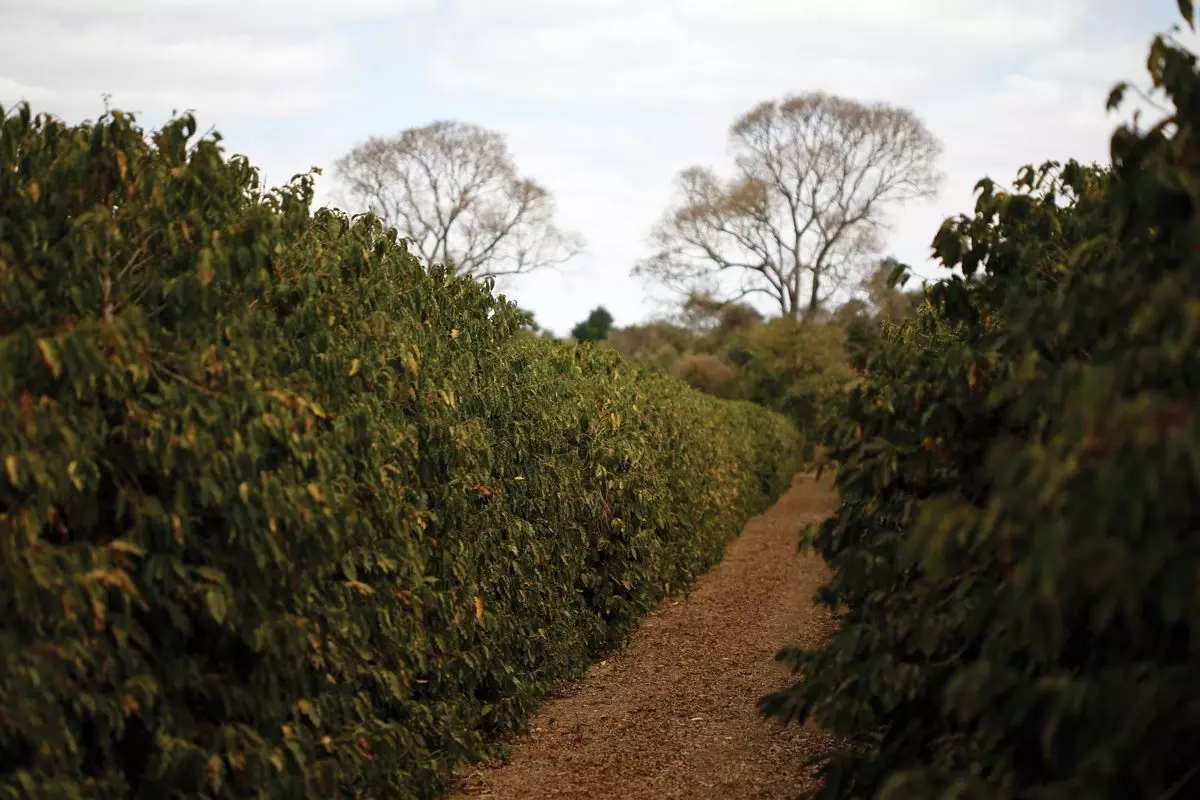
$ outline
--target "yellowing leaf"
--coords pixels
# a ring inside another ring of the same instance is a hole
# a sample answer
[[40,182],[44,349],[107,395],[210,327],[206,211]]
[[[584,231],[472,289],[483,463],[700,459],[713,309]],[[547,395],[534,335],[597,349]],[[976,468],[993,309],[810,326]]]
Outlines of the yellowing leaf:
[[361,363],[360,359],[354,358],[351,363],[351,365],[348,374],[349,376],[353,376],[360,370]]
[[356,580],[351,580],[346,582],[346,585],[355,590],[360,596],[367,597],[372,596],[375,592],[374,588],[367,584]]
[[226,599],[224,594],[220,589],[214,588],[206,592],[205,599],[208,609],[214,621],[221,623],[225,620],[228,610]]
[[120,591],[141,606],[145,608],[145,602],[129,574],[120,569],[93,569],[79,577],[80,582],[85,588],[97,585],[107,588]]
[[206,770],[206,774],[209,786],[214,793],[220,793],[223,783],[223,778],[224,768],[219,755],[212,755],[208,760]]
[[978,390],[980,386],[982,373],[988,367],[989,363],[987,359],[981,358],[971,364],[968,370],[968,381],[969,387],[973,390]]
[[67,470],[68,476],[72,484],[78,492],[84,488],[84,483],[78,474],[78,462],[74,460],[69,462]]
[[135,556],[141,556],[145,554],[145,550],[133,542],[123,539],[114,539],[107,544],[108,549],[118,552]]
[[54,351],[51,342],[46,339],[39,339],[37,345],[44,363],[51,371],[55,378],[61,376],[61,364]]
[[200,253],[197,268],[197,277],[201,285],[205,287],[209,286],[213,281],[215,277],[212,264],[212,250],[208,248],[204,248]]
[[223,580],[223,573],[216,569],[209,567],[199,567],[194,569],[198,576],[213,584],[221,584]]
[[309,483],[306,488],[309,495],[317,502],[324,502],[323,495],[319,486],[314,483]]
[[479,596],[474,596],[475,616],[476,620],[482,622],[484,618],[484,600]]
[[460,334],[459,328],[453,328],[451,331],[451,335],[452,339],[457,340]]
[[8,455],[5,459],[5,466],[7,475],[10,483],[16,485],[19,477],[18,468],[18,461],[15,455]]

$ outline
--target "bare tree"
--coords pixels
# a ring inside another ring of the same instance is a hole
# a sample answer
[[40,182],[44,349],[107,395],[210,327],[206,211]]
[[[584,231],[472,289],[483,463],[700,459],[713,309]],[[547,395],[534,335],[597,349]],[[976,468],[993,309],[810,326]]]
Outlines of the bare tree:
[[679,173],[680,201],[658,222],[651,235],[653,254],[640,262],[633,271],[683,293],[702,291],[732,302],[758,293],[771,297],[785,317],[808,318],[845,281],[872,267],[881,248],[888,206],[908,200],[935,196],[941,177],[935,166],[942,146],[910,110],[884,104],[866,104],[818,92],[762,103],[738,119],[729,132],[736,165],[734,177],[724,181],[707,168],[693,166]]
[[583,242],[577,234],[562,231],[553,223],[554,199],[547,190],[531,179],[520,177],[502,135],[469,123],[441,121],[405,130],[390,138],[372,137],[335,162],[336,174],[353,201],[370,210],[405,237],[427,262],[452,264],[459,273],[478,278],[514,275],[564,263],[582,250]]

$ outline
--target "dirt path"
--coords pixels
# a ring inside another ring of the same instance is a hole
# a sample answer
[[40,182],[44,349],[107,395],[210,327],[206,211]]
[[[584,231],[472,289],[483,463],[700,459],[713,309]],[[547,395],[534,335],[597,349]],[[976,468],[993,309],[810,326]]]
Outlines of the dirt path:
[[813,594],[826,572],[817,556],[797,553],[797,537],[806,525],[831,514],[837,502],[830,488],[801,476],[775,506],[749,523],[718,566],[698,580],[689,601],[672,600],[649,616],[626,649],[592,666],[585,681],[546,703],[531,723],[531,734],[514,742],[509,763],[468,771],[453,798],[632,800],[737,800],[791,798],[812,784],[813,775],[801,767],[807,757],[826,748],[829,741],[818,730],[781,727],[758,716],[756,700],[786,684],[786,670],[772,660],[781,644],[816,643],[830,630],[831,620],[825,611],[810,605]]

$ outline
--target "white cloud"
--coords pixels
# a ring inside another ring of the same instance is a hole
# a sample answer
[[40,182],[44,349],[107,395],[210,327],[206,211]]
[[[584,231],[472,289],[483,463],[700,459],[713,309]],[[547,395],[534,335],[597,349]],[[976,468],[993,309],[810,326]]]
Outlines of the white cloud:
[[586,104],[609,101],[654,103],[705,102],[751,92],[773,92],[776,86],[813,86],[871,96],[890,95],[908,84],[930,83],[955,72],[946,66],[962,59],[1007,58],[1041,50],[1063,39],[1073,26],[1078,26],[1089,7],[1080,0],[1014,0],[1005,4],[972,0],[811,0],[804,2],[741,0],[737,4],[712,0],[661,0],[653,5],[622,0],[588,0],[582,4],[532,0],[460,0],[452,23],[435,32],[436,52],[431,74],[436,85],[452,91],[469,90],[508,97]]
[[39,0],[31,3],[25,0],[0,0],[0,13],[7,15],[53,19],[65,22],[84,20],[143,20],[149,17],[170,18],[178,21],[199,18],[210,20],[215,25],[222,20],[231,27],[253,23],[265,23],[278,28],[317,24],[326,27],[346,22],[384,18],[415,10],[427,10],[434,7],[435,0]]
[[294,115],[325,108],[344,92],[337,79],[352,62],[342,28],[357,21],[386,19],[428,7],[433,0],[389,2],[382,0],[63,0],[39,0],[33,3],[0,0],[0,99],[6,106],[23,99],[68,118],[93,117],[102,109],[102,95],[111,94],[114,106],[140,111],[158,119],[174,110],[199,109],[210,119],[248,115]]
[[[292,80],[298,82],[317,80],[343,60],[344,54],[330,38],[309,38],[298,42],[216,31],[167,32],[155,27],[100,23],[79,27],[60,26],[44,19],[25,26],[0,30],[0,42],[6,71],[23,70],[47,82],[69,86],[113,76],[136,81],[139,86],[177,87],[180,80],[225,88],[235,79],[253,83],[266,80]],[[15,56],[23,50],[30,60],[25,64],[18,63]]]
[[431,77],[438,88],[516,99],[529,99],[588,107],[603,103],[671,106],[709,104],[795,81],[797,76],[810,85],[837,83],[833,91],[856,85],[860,91],[886,93],[900,81],[920,77],[912,66],[884,53],[830,47],[829,40],[815,48],[794,40],[780,41],[775,29],[756,30],[735,14],[729,25],[709,16],[691,18],[668,7],[656,5],[561,19],[512,18],[489,25],[462,12],[461,27],[446,28],[437,38],[436,55],[431,63]]

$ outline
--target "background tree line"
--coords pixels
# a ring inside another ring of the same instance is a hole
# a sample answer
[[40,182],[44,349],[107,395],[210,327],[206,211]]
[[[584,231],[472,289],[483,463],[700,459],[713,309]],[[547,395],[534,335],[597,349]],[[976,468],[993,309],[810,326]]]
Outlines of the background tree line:
[[913,315],[921,299],[920,290],[905,292],[893,285],[896,261],[884,258],[858,283],[849,299],[831,311],[821,310],[802,320],[788,316],[768,317],[744,301],[722,302],[707,294],[693,293],[682,302],[676,313],[626,327],[613,327],[611,313],[599,306],[574,328],[570,337],[579,342],[596,342],[627,357],[677,375],[698,390],[726,399],[750,400],[786,414],[802,428],[817,427],[832,414],[848,383],[860,373],[882,334],[884,322],[897,323]]
[[[942,178],[936,167],[941,143],[910,110],[882,103],[869,104],[821,92],[808,92],[758,104],[732,122],[729,133],[734,168],[728,177],[698,165],[679,172],[677,197],[651,230],[648,255],[631,268],[648,283],[668,289],[678,300],[674,313],[643,323],[617,328],[610,311],[600,306],[571,330],[571,339],[599,343],[678,375],[696,388],[719,397],[749,399],[785,412],[801,425],[815,425],[863,358],[881,319],[899,320],[913,309],[913,297],[892,288],[893,261],[882,258],[889,211],[902,202],[933,197]],[[551,192],[518,170],[501,134],[465,122],[439,121],[386,137],[371,137],[337,161],[336,174],[351,203],[374,213],[401,234],[428,263],[441,263],[474,278],[497,278],[561,266],[584,249],[584,238],[556,225]],[[544,337],[553,335],[539,328],[530,313],[527,332]]]

